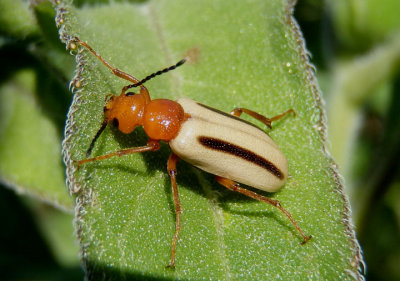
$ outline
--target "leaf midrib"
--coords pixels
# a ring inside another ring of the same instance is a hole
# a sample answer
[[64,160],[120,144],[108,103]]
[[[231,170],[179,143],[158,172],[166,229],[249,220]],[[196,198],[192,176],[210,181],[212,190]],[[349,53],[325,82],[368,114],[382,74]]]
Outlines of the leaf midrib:
[[[208,202],[210,206],[210,209],[213,213],[213,223],[215,227],[217,240],[216,242],[221,263],[225,271],[225,280],[232,280],[232,275],[230,271],[229,262],[225,250],[227,247],[223,238],[224,237],[223,222],[224,224],[223,209],[215,202],[218,202],[218,196],[212,189],[210,184],[204,175],[204,172],[194,168],[191,170],[193,170]],[[172,65],[173,63],[171,56],[171,50],[166,41],[164,29],[154,8],[151,4],[145,6],[146,11],[149,16],[149,25],[154,31],[159,42],[166,65]],[[179,77],[179,72],[175,72],[170,76],[171,90],[171,94],[178,98],[180,92]],[[197,84],[199,84],[196,80]]]

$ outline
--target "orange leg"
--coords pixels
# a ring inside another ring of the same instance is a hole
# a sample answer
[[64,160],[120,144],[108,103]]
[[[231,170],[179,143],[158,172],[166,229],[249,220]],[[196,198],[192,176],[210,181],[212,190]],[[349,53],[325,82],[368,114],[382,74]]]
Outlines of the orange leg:
[[76,162],[79,166],[80,165],[91,162],[108,159],[114,156],[122,156],[135,153],[139,153],[149,151],[155,151],[159,149],[160,145],[159,141],[150,140],[146,146],[136,147],[125,149],[119,150],[115,152],[108,154],[95,157],[91,158],[84,159]]
[[171,248],[171,257],[169,265],[167,267],[171,268],[175,267],[175,261],[176,245],[179,238],[179,234],[181,227],[181,223],[180,216],[182,211],[177,187],[176,178],[177,172],[176,165],[179,160],[178,156],[177,156],[173,153],[172,152],[168,160],[167,166],[168,174],[170,175],[174,201],[176,217],[176,223],[175,234],[172,241]]
[[275,116],[271,118],[268,118],[254,111],[244,108],[235,108],[229,113],[237,117],[240,117],[243,112],[262,122],[268,126],[270,128],[272,128],[271,123],[282,118],[288,114],[291,113],[295,115],[296,115],[293,109],[290,109],[279,115]]
[[275,200],[258,194],[242,187],[237,183],[229,179],[218,176],[215,176],[216,181],[230,190],[238,192],[256,200],[269,204],[277,208],[288,217],[288,218],[292,223],[296,229],[300,234],[303,238],[303,240],[302,244],[304,244],[313,237],[311,236],[306,236],[302,230],[300,228],[289,212],[288,212],[283,208],[278,200]]
[[[135,83],[139,83],[140,81],[131,75],[114,67],[108,62],[104,59],[89,45],[85,42],[81,41],[78,37],[74,37],[73,42],[78,44],[86,48],[96,57],[108,68],[110,69],[113,74],[121,78],[131,82],[135,84]],[[148,100],[149,101],[150,101],[150,97],[147,88],[142,85],[140,85],[140,94],[144,94]],[[122,88],[121,94],[125,94],[125,91],[131,87],[127,86],[126,86]]]

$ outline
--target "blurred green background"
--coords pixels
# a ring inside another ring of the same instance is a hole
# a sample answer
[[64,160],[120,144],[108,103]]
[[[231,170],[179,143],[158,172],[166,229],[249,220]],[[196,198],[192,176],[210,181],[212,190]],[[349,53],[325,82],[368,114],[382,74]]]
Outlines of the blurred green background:
[[[357,236],[363,249],[367,267],[366,274],[367,280],[400,280],[400,156],[400,74],[399,70],[400,54],[400,0],[330,0],[299,0],[295,7],[295,16],[304,35],[307,48],[312,55],[310,60],[317,68],[316,74],[325,99],[328,118],[330,149],[345,180],[347,193],[350,197]],[[30,6],[26,1],[0,0],[0,131],[0,214],[3,224],[0,234],[0,276],[2,280],[83,280],[83,275],[78,258],[78,248],[74,240],[72,224],[73,215],[73,200],[67,195],[62,173],[53,171],[62,166],[61,144],[66,113],[71,100],[69,81],[73,76],[75,64],[58,37],[58,31],[54,21],[55,11],[49,2],[36,2]],[[27,168],[38,166],[48,167],[44,175],[38,174]],[[33,152],[31,159],[23,159],[24,151],[12,147],[22,147]],[[47,191],[53,187],[50,200]],[[31,131],[42,137],[35,139]]]
[[331,152],[338,164],[345,181],[346,192],[350,197],[356,233],[363,250],[366,264],[366,280],[400,280],[400,130],[400,73],[399,69],[400,55],[400,1],[394,0],[379,1],[375,0],[337,0],[333,1],[303,0],[296,5],[295,14],[305,38],[307,48],[312,54],[311,62],[317,67],[317,78],[325,99],[328,116],[328,128]]

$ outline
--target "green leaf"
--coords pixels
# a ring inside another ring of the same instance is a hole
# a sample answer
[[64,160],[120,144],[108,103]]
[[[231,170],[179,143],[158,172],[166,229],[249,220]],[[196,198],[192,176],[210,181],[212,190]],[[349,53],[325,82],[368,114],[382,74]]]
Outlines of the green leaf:
[[32,13],[29,9],[29,2],[24,0],[0,0],[0,34],[5,35],[16,38],[23,39],[28,36],[32,36],[37,35],[38,31],[35,19]]
[[41,230],[41,234],[45,239],[47,245],[51,250],[52,255],[56,259],[58,264],[68,268],[79,267],[79,259],[77,254],[79,251],[76,241],[71,233],[73,233],[73,226],[71,222],[73,219],[73,214],[65,212],[36,200],[28,200],[24,200],[25,205],[29,208],[35,220],[35,225]]
[[362,113],[363,109],[361,105],[365,103],[368,98],[375,94],[377,89],[392,78],[398,69],[400,64],[400,34],[373,48],[370,52],[351,60],[337,62],[334,69],[332,85],[328,94],[330,98],[329,108],[330,122],[330,135],[332,143],[334,143],[332,153],[340,165],[343,172],[347,175],[351,160],[353,160],[349,153],[352,147]]
[[[38,77],[33,69],[25,69],[18,72],[0,88],[0,177],[1,181],[18,192],[28,194],[59,207],[63,209],[72,209],[73,203],[66,190],[61,153],[61,137],[55,124],[38,97],[36,90],[42,91],[42,95],[45,90],[38,83],[43,82]],[[48,87],[51,83],[50,78],[46,83]]]
[[[227,112],[238,106],[252,109],[268,116],[274,116],[292,107],[298,115],[274,123],[272,131],[248,117],[244,118],[264,128],[276,142],[289,160],[291,178],[281,191],[266,195],[279,200],[313,239],[305,245],[300,245],[301,238],[287,218],[275,208],[233,193],[216,184],[212,176],[196,169],[183,162],[178,164],[178,184],[183,211],[181,236],[177,244],[176,270],[166,269],[170,256],[170,245],[175,227],[174,208],[166,165],[169,152],[168,145],[163,145],[159,152],[113,158],[84,165],[78,169],[72,161],[85,158],[85,153],[103,118],[104,99],[110,93],[118,94],[126,82],[114,76],[94,57],[82,48],[77,53],[77,74],[74,80],[75,96],[68,117],[64,150],[70,187],[73,192],[77,192],[77,231],[88,280],[175,279],[256,280],[316,280],[341,280],[360,279],[360,250],[349,221],[349,208],[336,167],[326,150],[325,122],[321,99],[298,27],[291,16],[291,4],[284,1],[171,1],[150,1],[139,4],[116,3],[93,6],[74,7],[67,2],[59,4],[58,11],[61,38],[67,43],[74,35],[87,42],[113,65],[140,78],[180,60],[188,51],[194,49],[199,52],[199,60],[146,83],[153,98],[176,98],[185,96]],[[141,129],[126,136],[109,126],[101,135],[93,151],[93,155],[101,155],[121,149],[146,144],[146,137]]]
[[[32,4],[32,12],[27,6],[25,1],[2,1],[0,5],[4,10],[5,15],[0,16],[0,20],[8,31],[4,31],[4,35],[12,36],[12,40],[4,39],[0,52],[2,58],[0,98],[0,178],[3,183],[18,192],[30,195],[64,210],[72,210],[73,202],[65,187],[65,169],[61,157],[61,142],[66,113],[71,97],[67,87],[68,81],[72,75],[74,66],[73,59],[65,53],[65,46],[59,41],[58,30],[54,21],[55,11],[49,2],[44,2]],[[32,28],[27,28],[34,24]]]
[[363,49],[367,46],[380,41],[386,38],[390,35],[398,33],[400,26],[400,19],[398,16],[398,12],[400,8],[400,2],[396,0],[388,0],[384,1],[376,0],[365,0],[361,1],[355,0],[337,0],[326,2],[332,11],[333,24],[337,31],[337,35],[342,42],[348,45],[357,47]]

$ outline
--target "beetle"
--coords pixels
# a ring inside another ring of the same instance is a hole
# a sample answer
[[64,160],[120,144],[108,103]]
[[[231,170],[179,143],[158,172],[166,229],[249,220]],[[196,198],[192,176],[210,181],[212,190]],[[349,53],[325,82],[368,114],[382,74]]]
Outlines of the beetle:
[[[175,233],[172,240],[171,249],[171,258],[167,267],[175,267],[175,259],[176,247],[181,227],[181,207],[176,180],[177,172],[176,163],[181,159],[198,168],[214,175],[217,182],[228,189],[262,202],[270,204],[278,209],[289,219],[303,239],[302,244],[310,240],[312,236],[306,236],[290,213],[283,208],[278,200],[267,197],[240,186],[241,183],[267,192],[274,192],[280,189],[285,183],[288,177],[288,163],[285,157],[273,140],[261,129],[255,125],[240,118],[241,114],[245,113],[272,128],[271,123],[282,118],[290,113],[295,114],[294,110],[290,109],[279,115],[269,118],[246,108],[235,108],[229,114],[202,104],[187,98],[181,98],[176,101],[165,99],[152,99],[144,83],[158,75],[173,70],[186,62],[185,58],[174,65],[154,73],[140,80],[114,67],[104,59],[86,43],[74,36],[69,43],[70,49],[76,49],[78,44],[85,48],[102,62],[115,75],[132,83],[122,88],[120,95],[111,95],[104,107],[104,119],[99,129],[93,138],[86,152],[86,158],[76,162],[79,166],[91,162],[136,153],[159,150],[161,141],[168,143],[172,151],[167,162],[167,170],[170,177],[176,216]],[[122,133],[129,134],[138,126],[142,126],[148,137],[147,145],[143,146],[124,149],[104,155],[90,157],[96,141],[109,123],[115,124]],[[127,92],[130,88],[139,87],[139,93]]]

